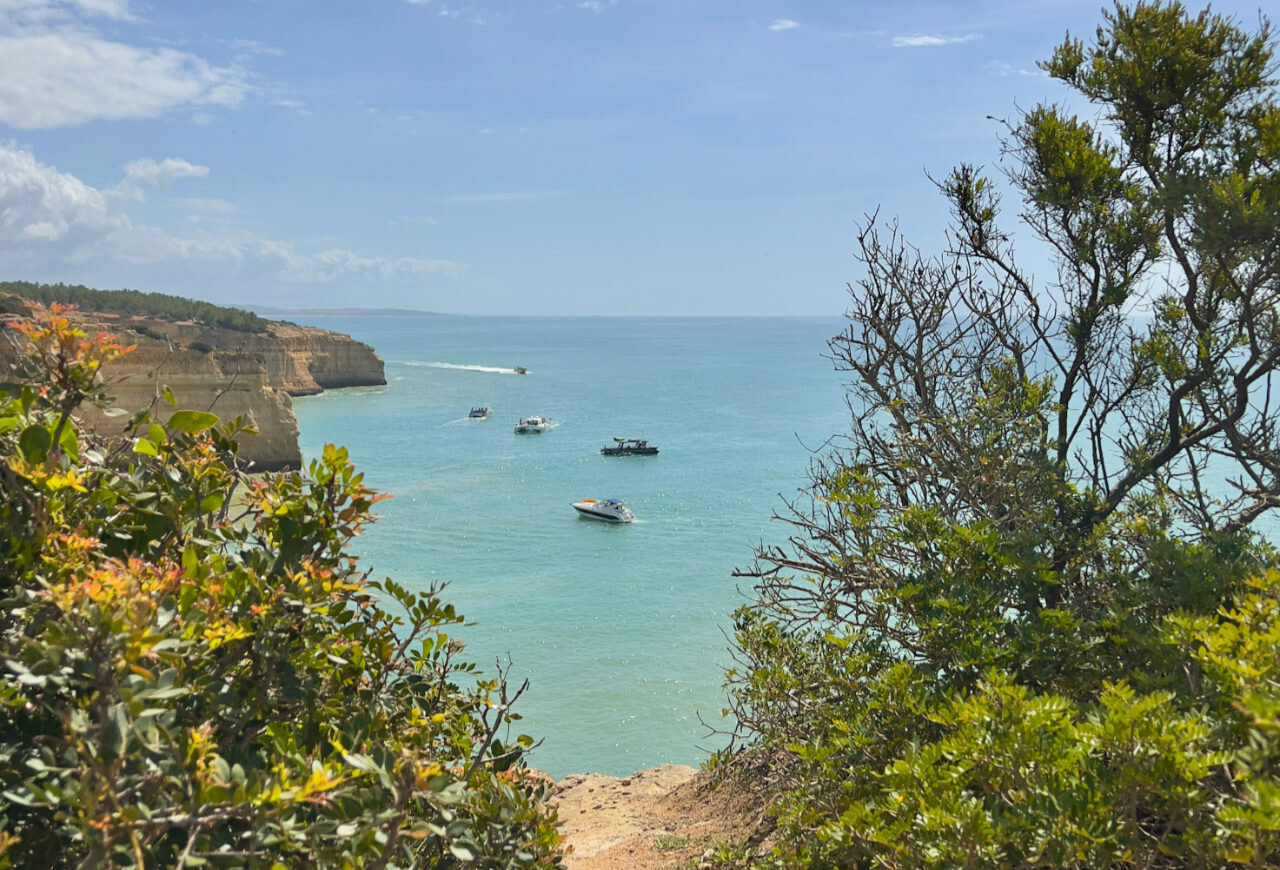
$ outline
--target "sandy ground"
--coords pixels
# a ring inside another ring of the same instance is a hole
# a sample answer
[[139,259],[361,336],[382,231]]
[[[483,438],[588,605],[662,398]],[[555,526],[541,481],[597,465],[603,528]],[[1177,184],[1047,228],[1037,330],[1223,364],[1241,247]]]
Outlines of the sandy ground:
[[566,842],[571,848],[565,863],[570,870],[686,870],[718,843],[742,841],[761,829],[763,816],[754,797],[729,784],[712,789],[707,776],[689,767],[666,765],[622,778],[593,774],[568,776],[557,784],[555,797]]

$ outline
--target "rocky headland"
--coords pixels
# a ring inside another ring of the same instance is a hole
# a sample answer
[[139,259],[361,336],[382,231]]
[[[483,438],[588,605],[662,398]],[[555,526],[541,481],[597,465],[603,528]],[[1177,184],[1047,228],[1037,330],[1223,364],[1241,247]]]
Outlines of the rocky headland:
[[241,415],[258,430],[258,435],[241,437],[241,455],[255,470],[272,471],[301,466],[297,424],[290,397],[315,394],[329,388],[386,384],[384,364],[371,347],[342,334],[288,323],[269,322],[266,332],[251,332],[210,326],[195,322],[77,311],[71,313],[84,331],[116,333],[125,344],[136,344],[135,350],[104,367],[103,373],[116,406],[130,413],[111,417],[92,407],[81,408],[84,422],[103,434],[121,431],[134,411],[150,406],[162,422],[173,409],[157,399],[165,387],[171,391],[179,408],[208,411],[227,421]]

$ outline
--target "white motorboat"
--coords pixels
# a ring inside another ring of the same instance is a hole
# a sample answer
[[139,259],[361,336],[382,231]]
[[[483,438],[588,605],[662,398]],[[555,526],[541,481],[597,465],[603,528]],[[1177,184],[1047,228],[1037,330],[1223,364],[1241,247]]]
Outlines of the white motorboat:
[[516,425],[514,430],[516,434],[533,433],[540,433],[546,431],[550,424],[551,420],[538,416],[530,416],[520,420]]
[[582,516],[614,523],[628,523],[634,520],[634,514],[626,507],[624,502],[618,499],[594,499],[588,498],[571,505]]

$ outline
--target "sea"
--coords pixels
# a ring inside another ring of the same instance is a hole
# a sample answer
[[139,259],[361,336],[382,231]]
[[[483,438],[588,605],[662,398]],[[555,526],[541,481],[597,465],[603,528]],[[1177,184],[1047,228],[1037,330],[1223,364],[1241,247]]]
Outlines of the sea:
[[[465,657],[492,677],[500,664],[513,687],[529,682],[516,704],[519,731],[540,740],[528,762],[557,778],[580,771],[621,776],[664,763],[697,765],[726,743],[724,672],[731,664],[732,613],[751,596],[751,583],[733,573],[752,564],[755,546],[785,544],[791,527],[772,517],[803,496],[811,460],[849,426],[843,376],[826,357],[828,340],[845,326],[841,317],[754,318],[375,316],[299,316],[292,320],[351,335],[373,347],[386,363],[387,386],[331,390],[294,401],[304,460],[317,456],[327,442],[346,446],[369,487],[392,496],[353,546],[364,567],[416,590],[447,583],[444,595],[468,620],[450,634],[466,642]],[[580,517],[570,503],[586,498],[622,498],[635,515],[633,524],[615,525]],[[644,438],[661,449],[657,456],[605,457],[598,451],[615,437]],[[529,414],[549,417],[553,426],[542,434],[515,434],[515,422]],[[471,407],[490,405],[489,419],[468,419]]]

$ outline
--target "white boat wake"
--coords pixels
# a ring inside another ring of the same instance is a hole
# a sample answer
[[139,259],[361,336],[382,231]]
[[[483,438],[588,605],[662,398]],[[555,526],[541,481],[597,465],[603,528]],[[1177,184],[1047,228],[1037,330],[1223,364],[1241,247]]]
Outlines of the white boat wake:
[[484,372],[502,374],[516,374],[515,369],[511,368],[479,365],[459,364],[444,362],[431,362],[409,361],[405,365],[417,367],[426,367],[455,370]]

